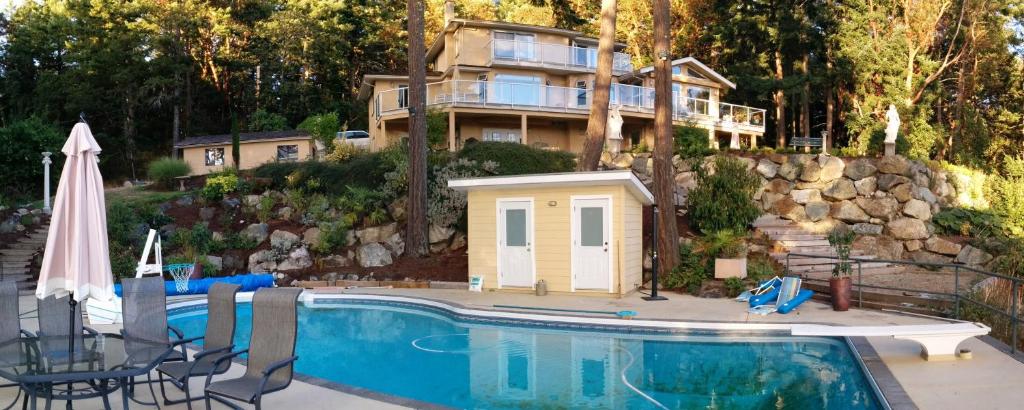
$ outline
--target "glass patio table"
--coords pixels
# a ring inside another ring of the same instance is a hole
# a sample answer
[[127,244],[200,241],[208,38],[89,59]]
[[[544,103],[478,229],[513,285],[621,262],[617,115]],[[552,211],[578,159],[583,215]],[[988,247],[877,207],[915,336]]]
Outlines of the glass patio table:
[[54,400],[69,401],[98,397],[102,398],[106,409],[110,408],[107,396],[120,388],[124,409],[128,409],[130,379],[140,376],[144,376],[168,357],[176,345],[130,338],[114,334],[98,334],[75,337],[73,348],[67,336],[42,337],[38,336],[26,337],[0,344],[0,377],[19,384],[28,397],[32,410],[36,408],[36,397],[46,398],[48,403]]

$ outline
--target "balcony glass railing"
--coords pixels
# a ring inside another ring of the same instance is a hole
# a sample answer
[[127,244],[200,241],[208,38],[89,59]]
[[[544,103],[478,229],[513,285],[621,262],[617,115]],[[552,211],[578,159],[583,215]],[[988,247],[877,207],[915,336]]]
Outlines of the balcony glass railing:
[[[494,39],[491,43],[491,54],[492,62],[510,62],[552,67],[586,70],[595,70],[597,66],[597,49],[583,47],[518,40]],[[616,52],[613,57],[613,72],[627,72],[633,70],[630,55]]]
[[[594,90],[589,89],[543,85],[534,83],[514,83],[487,81],[455,80],[427,84],[427,106],[455,106],[528,110],[556,112],[589,112]],[[723,126],[753,127],[763,132],[766,110],[757,108],[683,96],[678,96],[673,101],[672,118],[677,121],[694,120],[713,121]],[[622,111],[631,112],[654,113],[654,88],[620,84],[613,84],[610,91],[610,104],[620,106]],[[406,87],[379,92],[375,101],[375,111],[380,115],[406,111],[408,98]]]

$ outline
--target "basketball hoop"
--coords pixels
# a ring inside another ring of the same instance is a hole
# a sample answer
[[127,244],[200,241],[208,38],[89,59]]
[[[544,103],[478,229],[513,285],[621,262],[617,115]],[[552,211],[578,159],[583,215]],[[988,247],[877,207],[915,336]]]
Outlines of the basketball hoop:
[[179,294],[183,294],[187,293],[189,280],[194,270],[195,264],[171,264],[166,266],[167,271],[168,270],[174,281],[176,290]]

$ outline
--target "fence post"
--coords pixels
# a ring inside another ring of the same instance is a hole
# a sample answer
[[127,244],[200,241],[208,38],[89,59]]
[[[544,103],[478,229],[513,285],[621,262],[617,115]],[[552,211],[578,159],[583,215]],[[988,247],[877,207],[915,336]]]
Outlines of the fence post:
[[953,267],[955,271],[954,279],[955,277],[954,288],[955,304],[954,317],[959,320],[960,318],[960,301],[959,278],[959,265]]
[[1017,280],[1012,280],[1013,291],[1012,292],[1012,311],[1011,318],[1012,322],[1011,326],[1012,330],[1011,347],[1011,354],[1015,354],[1018,343],[1018,323],[1019,319],[1018,302],[1018,291],[1020,284]]
[[858,278],[857,282],[858,294],[858,308],[863,308],[863,296],[862,273],[862,262],[859,260],[857,260],[858,268]]

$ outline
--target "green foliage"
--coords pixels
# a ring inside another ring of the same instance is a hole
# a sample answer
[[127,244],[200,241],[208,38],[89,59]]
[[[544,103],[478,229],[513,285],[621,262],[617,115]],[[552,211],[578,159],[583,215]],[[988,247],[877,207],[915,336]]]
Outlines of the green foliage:
[[148,168],[148,177],[162,187],[166,189],[174,187],[174,178],[185,176],[191,172],[191,168],[185,161],[177,159],[172,159],[168,157],[162,157],[150,162]]
[[708,232],[730,229],[737,231],[745,231],[748,225],[760,215],[761,211],[753,200],[754,193],[760,186],[760,179],[746,169],[746,164],[738,159],[726,156],[717,156],[714,160],[714,174],[704,167],[697,167],[696,186],[688,192],[687,206],[690,221],[698,230]]
[[225,195],[235,192],[238,189],[239,181],[237,174],[228,172],[217,175],[212,175],[207,177],[205,185],[200,192],[200,195],[209,202],[216,202],[222,200]]
[[336,149],[334,142],[337,133],[340,128],[339,120],[337,114],[332,112],[309,116],[301,122],[296,128],[310,133],[315,139],[323,143],[326,150],[329,154]]
[[135,235],[137,228],[141,221],[134,209],[124,202],[117,201],[110,204],[107,210],[107,231],[109,242],[118,244],[127,247],[136,241]]
[[703,254],[709,259],[722,258],[728,259],[745,257],[747,252],[745,231],[737,231],[730,229],[723,229],[706,234],[700,241]]
[[683,158],[697,158],[709,155],[714,152],[710,147],[710,143],[707,130],[691,125],[677,126],[673,128],[675,152]]
[[54,125],[37,117],[31,117],[27,119],[13,121],[7,126],[0,128],[0,156],[3,160],[3,166],[0,166],[0,181],[3,181],[3,186],[0,190],[3,196],[9,196],[18,199],[28,195],[35,197],[41,191],[43,175],[42,152],[52,152],[51,179],[51,187],[55,187],[61,171],[64,155],[60,153],[65,137]]
[[569,152],[544,150],[517,143],[503,142],[477,142],[467,144],[457,155],[458,159],[474,161],[478,164],[483,164],[489,161],[498,164],[495,172],[499,175],[514,175],[565,172],[572,172],[575,167],[575,155]]
[[206,225],[201,223],[197,223],[189,229],[181,228],[177,229],[171,238],[170,245],[179,250],[181,254],[186,260],[193,261],[209,253],[213,242],[212,232],[208,229]]
[[747,263],[747,274],[748,279],[755,282],[759,282],[778,275],[772,262],[766,258],[760,257],[756,257],[754,258],[748,258]]
[[247,129],[251,132],[270,131],[279,131],[288,129],[287,119],[282,115],[267,111],[263,109],[258,109],[252,113],[249,117]]
[[266,195],[261,197],[259,202],[257,205],[257,218],[259,222],[264,224],[268,223],[273,215],[273,210],[277,203],[276,198],[272,195]]
[[1020,237],[1024,236],[1024,158],[1008,157],[1004,159],[1004,173],[990,175],[986,182],[985,192],[991,206],[991,210],[1002,217],[1005,229],[1009,235]]
[[[350,226],[355,224],[364,218],[367,218],[370,225],[376,225],[383,222],[387,219],[386,211],[383,211],[385,198],[384,194],[379,191],[359,186],[349,186],[344,194],[336,199],[335,204],[340,212],[345,216],[345,219]],[[369,215],[373,215],[372,219]]]
[[384,185],[386,173],[393,170],[394,165],[384,160],[383,153],[365,153],[354,157],[343,163],[312,161],[273,163],[267,163],[253,170],[254,176],[258,178],[267,178],[271,180],[271,187],[280,190],[296,187],[303,187],[306,181],[315,178],[331,182],[318,187],[317,192],[336,195],[344,193],[347,186],[354,186],[376,188]]
[[852,266],[849,259],[852,248],[852,244],[856,235],[852,230],[844,226],[835,228],[831,231],[827,238],[830,245],[834,250],[839,260],[833,267],[833,277],[838,278],[842,276],[848,276],[851,274]]
[[123,243],[111,241],[109,245],[111,269],[113,274],[118,278],[134,277],[138,259],[138,255],[136,255],[132,247],[123,244]]
[[1000,234],[1003,230],[1003,219],[990,210],[981,210],[969,208],[946,208],[932,216],[932,223],[936,226],[939,233],[950,235],[960,235],[981,238],[989,237],[994,234]]
[[258,244],[255,240],[236,232],[233,232],[226,235],[223,241],[222,240],[224,249],[230,249],[251,250],[256,248]]
[[746,287],[742,279],[735,277],[731,277],[726,279],[725,279],[724,283],[726,292],[726,296],[730,298],[734,298],[744,291]]
[[426,117],[427,129],[427,135],[426,133],[428,147],[435,149],[447,149],[447,140],[449,128],[448,119],[448,114],[438,109],[428,109]]
[[457,191],[448,187],[448,181],[453,179],[493,175],[499,171],[500,167],[493,161],[486,161],[481,163],[471,160],[460,158],[441,167],[434,167],[433,178],[428,181],[427,203],[428,213],[428,220],[433,224],[443,227],[454,226],[464,218],[467,204],[467,195],[463,192]]
[[327,161],[338,163],[343,163],[360,154],[362,149],[352,144],[345,143],[341,143],[334,146],[333,149],[323,158]]
[[704,280],[709,279],[709,272],[700,254],[698,254],[692,245],[688,243],[682,243],[679,247],[679,263],[665,279],[664,286],[669,289],[679,289],[694,294],[698,293]]
[[939,162],[938,167],[948,172],[948,180],[956,190],[957,194],[956,203],[961,206],[978,209],[985,209],[989,207],[989,202],[986,196],[986,188],[988,175],[983,171],[964,166],[956,165],[945,162]]
[[319,240],[311,247],[314,251],[322,255],[329,254],[337,249],[346,245],[347,239],[347,234],[349,227],[344,221],[326,221],[319,224],[320,234]]

